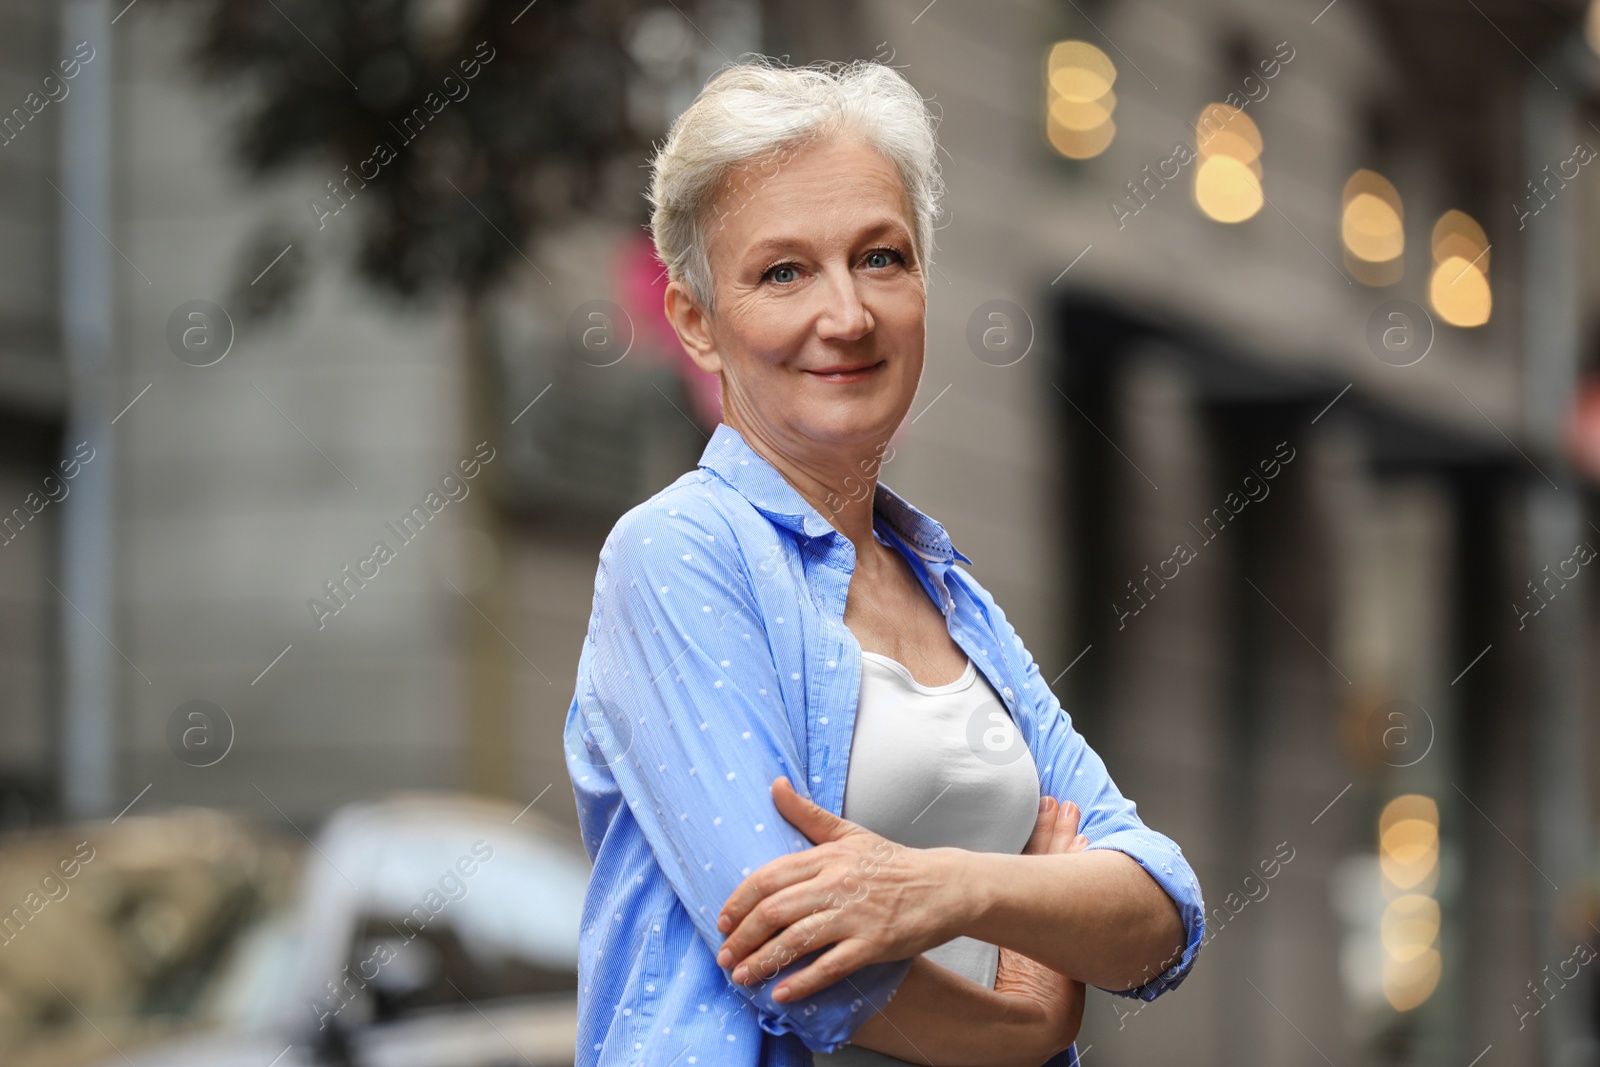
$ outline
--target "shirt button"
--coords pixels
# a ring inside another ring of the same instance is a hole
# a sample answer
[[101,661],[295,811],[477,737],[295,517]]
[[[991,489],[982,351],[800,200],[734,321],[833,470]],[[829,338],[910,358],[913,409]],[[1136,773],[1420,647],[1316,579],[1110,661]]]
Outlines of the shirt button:
[[1006,686],[1002,691],[1005,698],[1009,701],[1013,699],[1013,690]]

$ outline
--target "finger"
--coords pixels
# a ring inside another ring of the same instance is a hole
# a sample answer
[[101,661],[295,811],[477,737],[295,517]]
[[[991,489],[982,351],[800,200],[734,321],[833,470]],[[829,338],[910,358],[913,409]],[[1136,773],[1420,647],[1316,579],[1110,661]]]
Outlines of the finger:
[[719,932],[730,933],[765,899],[792,885],[805,881],[815,875],[826,857],[813,848],[771,860],[742,880],[723,904],[717,924]]
[[1081,822],[1081,812],[1074,803],[1069,802],[1067,806],[1071,808],[1071,813],[1063,811],[1063,816],[1058,823],[1056,842],[1064,853],[1078,853],[1086,850],[1089,844],[1088,836],[1076,832]]
[[1051,851],[1055,853],[1065,852],[1077,834],[1081,813],[1075,802],[1068,801],[1060,805],[1053,833]]
[[1037,854],[1059,854],[1065,852],[1076,829],[1076,807],[1070,802],[1063,803],[1051,798],[1052,810],[1044,817],[1049,823],[1038,835],[1042,844],[1037,850]]
[[779,776],[773,783],[771,789],[773,798],[780,815],[815,844],[837,839],[857,828],[854,824],[832,813],[797,793],[786,776]]
[[1054,798],[1047,795],[1042,797],[1035,827],[1022,853],[1026,855],[1036,855],[1048,852],[1057,819],[1057,803]]
[[772,999],[784,1003],[798,1001],[832,985],[872,962],[864,940],[852,938],[843,941],[795,974],[784,979],[774,991]]
[[718,951],[717,962],[720,967],[737,969],[741,965],[749,966],[757,959],[768,959],[773,941],[788,928],[815,913],[830,911],[841,905],[845,900],[836,893],[827,893],[813,880],[807,880],[774,893],[757,903],[727,937]]
[[837,908],[806,908],[793,923],[779,929],[775,936],[761,944],[747,956],[734,962],[730,979],[739,985],[756,985],[770,980],[793,960],[822,948],[846,936],[842,925],[834,922],[838,912]]

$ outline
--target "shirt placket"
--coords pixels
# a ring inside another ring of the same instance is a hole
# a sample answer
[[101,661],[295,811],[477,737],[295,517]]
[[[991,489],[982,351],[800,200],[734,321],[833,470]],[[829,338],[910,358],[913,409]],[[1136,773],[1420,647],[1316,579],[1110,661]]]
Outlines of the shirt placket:
[[819,539],[805,569],[806,591],[819,640],[807,641],[807,720],[809,793],[814,801],[835,814],[841,813],[849,748],[858,693],[859,665],[850,651],[858,647],[842,620],[848,596],[850,557],[837,544]]
[[980,671],[1003,701],[1015,725],[1022,732],[1023,740],[1032,748],[1032,717],[1022,713],[1021,691],[1016,688],[995,635],[989,627],[977,625],[968,615],[973,609],[970,604],[964,605],[952,598],[952,608],[949,615],[951,637]]

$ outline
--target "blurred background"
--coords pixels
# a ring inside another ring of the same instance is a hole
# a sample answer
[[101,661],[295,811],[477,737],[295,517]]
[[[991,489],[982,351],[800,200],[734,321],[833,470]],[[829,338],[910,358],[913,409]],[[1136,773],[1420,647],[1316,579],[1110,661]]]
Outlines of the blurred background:
[[1210,908],[1208,945],[1184,987],[1150,1005],[1092,992],[1078,1049],[1091,1062],[1473,1065],[1600,1063],[1596,870],[1597,556],[1600,525],[1600,4],[1579,0],[812,0],[5,0],[0,12],[0,1063],[35,1066],[570,1063],[584,858],[560,741],[604,535],[621,513],[692,467],[720,415],[715,385],[679,354],[659,311],[663,280],[643,228],[647,154],[711,72],[746,53],[892,62],[936,107],[949,195],[930,291],[928,368],[883,480],[946,524],[1121,787],[1194,863]]

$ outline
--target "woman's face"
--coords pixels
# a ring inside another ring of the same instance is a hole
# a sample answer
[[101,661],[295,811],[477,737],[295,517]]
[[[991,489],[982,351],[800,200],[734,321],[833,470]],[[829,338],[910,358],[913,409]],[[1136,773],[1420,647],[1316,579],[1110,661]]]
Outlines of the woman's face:
[[885,443],[909,410],[924,365],[925,301],[920,266],[913,257],[911,214],[899,173],[877,150],[848,138],[816,142],[735,172],[723,186],[710,216],[708,253],[716,310],[705,316],[679,282],[668,287],[667,308],[690,355],[702,369],[722,375],[724,420],[799,459],[833,448],[849,455]]

